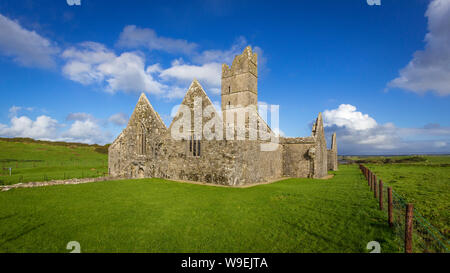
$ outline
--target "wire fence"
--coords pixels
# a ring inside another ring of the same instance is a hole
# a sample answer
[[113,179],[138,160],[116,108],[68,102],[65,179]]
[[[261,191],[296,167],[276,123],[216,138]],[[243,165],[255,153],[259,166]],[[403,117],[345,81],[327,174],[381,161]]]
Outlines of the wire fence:
[[408,253],[412,252],[425,253],[449,253],[449,247],[450,243],[444,235],[426,219],[422,215],[418,210],[413,208],[413,204],[408,203],[404,198],[390,187],[385,187],[381,179],[378,179],[374,173],[364,165],[360,164],[359,166],[363,175],[367,181],[368,185],[373,192],[379,205],[380,210],[386,211],[388,222],[392,229],[395,235],[395,242],[402,251]]
[[47,181],[56,180],[63,180],[77,178],[91,178],[100,177],[108,175],[107,160],[83,160],[53,161],[31,160],[2,160],[0,163],[0,185],[9,185],[18,183]]

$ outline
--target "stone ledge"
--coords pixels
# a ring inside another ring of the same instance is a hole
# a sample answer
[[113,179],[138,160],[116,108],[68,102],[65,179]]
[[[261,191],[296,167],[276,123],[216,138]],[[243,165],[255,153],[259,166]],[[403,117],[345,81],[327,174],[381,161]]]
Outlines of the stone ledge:
[[0,186],[1,191],[7,191],[13,188],[27,188],[38,187],[47,186],[60,185],[75,184],[79,184],[104,181],[113,180],[120,180],[124,178],[110,177],[98,177],[96,178],[85,178],[79,179],[75,178],[75,179],[60,180],[56,180],[37,182],[18,183],[16,184]]
[[[99,177],[97,178],[71,179],[65,180],[56,180],[41,182],[35,182],[21,183],[9,185],[0,186],[1,191],[7,191],[13,188],[28,188],[48,186],[59,185],[67,185],[82,184],[86,183],[106,181],[125,180],[135,180],[140,178],[109,177]],[[268,181],[264,181],[260,182],[243,185],[227,185],[210,183],[194,181],[171,179],[164,179],[164,180],[177,182],[181,183],[185,183],[201,185],[214,186],[219,187],[242,188],[246,188],[260,185],[269,184],[280,181],[296,177],[279,177],[281,178],[272,179]],[[315,178],[318,179],[329,179],[335,176],[331,174],[326,176],[322,178]],[[153,177],[141,178],[144,179],[150,179]]]
[[280,140],[280,144],[314,144],[316,143],[316,139],[313,137],[299,137],[289,138],[281,137]]

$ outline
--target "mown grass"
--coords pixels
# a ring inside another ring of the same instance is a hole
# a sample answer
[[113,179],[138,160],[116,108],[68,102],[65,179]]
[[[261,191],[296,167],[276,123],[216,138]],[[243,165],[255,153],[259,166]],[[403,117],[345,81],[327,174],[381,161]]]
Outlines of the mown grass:
[[377,204],[356,166],[340,166],[334,178],[328,180],[290,179],[274,183],[246,188],[231,188],[181,183],[158,179],[148,179],[96,182],[87,184],[15,189],[0,193],[0,252],[68,252],[65,247],[69,241],[79,241],[82,252],[368,252],[366,246],[369,241],[379,241],[383,252],[395,252],[400,250],[394,245],[394,234],[387,224],[385,213],[378,210]]
[[[450,234],[450,156],[418,156],[421,160],[413,160],[407,163],[382,163],[386,157],[354,158],[355,159],[370,162],[363,165],[371,169],[384,184],[390,186],[401,196],[408,202],[413,203],[415,208],[429,221],[443,233],[448,238]],[[403,159],[411,157],[395,157],[392,159]]]
[[[101,176],[107,172],[107,155],[102,149],[103,146],[93,145],[87,145],[71,143],[58,143],[31,141],[10,140],[0,139],[0,185],[4,185],[24,182],[37,181],[42,181],[56,179],[63,179]],[[8,169],[11,168],[11,177]]]

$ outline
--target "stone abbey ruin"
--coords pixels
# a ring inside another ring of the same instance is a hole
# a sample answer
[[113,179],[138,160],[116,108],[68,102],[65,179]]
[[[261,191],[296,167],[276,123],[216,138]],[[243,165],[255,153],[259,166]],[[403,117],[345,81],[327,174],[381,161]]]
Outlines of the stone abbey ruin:
[[144,94],[141,95],[126,127],[109,148],[109,171],[111,176],[116,177],[142,178],[153,177],[177,180],[183,180],[234,186],[271,181],[285,177],[298,177],[321,178],[327,176],[327,170],[337,170],[337,153],[336,134],[332,136],[331,150],[327,150],[322,117],[320,112],[313,126],[311,136],[290,138],[278,136],[267,124],[257,111],[257,55],[248,46],[242,54],[235,57],[231,67],[223,63],[222,70],[221,103],[221,113],[215,109],[211,101],[198,81],[194,79],[187,91],[178,111],[169,127],[167,127]]

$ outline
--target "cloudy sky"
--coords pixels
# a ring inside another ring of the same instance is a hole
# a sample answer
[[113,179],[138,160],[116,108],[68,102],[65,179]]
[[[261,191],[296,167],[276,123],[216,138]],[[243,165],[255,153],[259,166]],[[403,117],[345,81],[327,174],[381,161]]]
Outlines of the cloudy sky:
[[323,113],[327,136],[336,130],[340,154],[381,154],[450,153],[450,0],[381,0],[381,6],[369,6],[366,0],[340,1],[329,0],[311,1],[119,1],[81,0],[81,5],[68,5],[66,0],[9,0],[0,2],[0,137],[30,137],[38,139],[72,141],[103,144],[112,142],[126,124],[141,92],[145,93],[168,126],[174,106],[178,105],[193,78],[197,78],[215,104],[220,104],[220,76],[222,63],[229,63],[249,44],[258,53],[259,71],[258,88],[260,101],[280,106],[280,128],[285,136],[309,136],[313,121],[319,112]]

